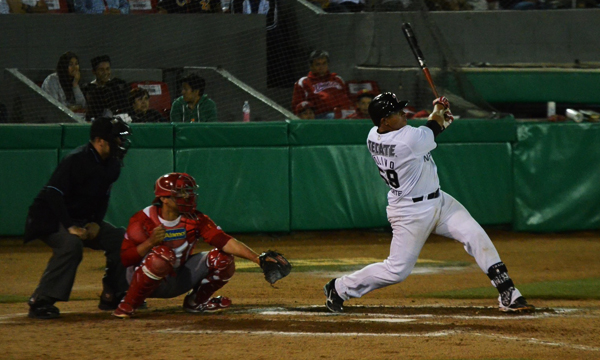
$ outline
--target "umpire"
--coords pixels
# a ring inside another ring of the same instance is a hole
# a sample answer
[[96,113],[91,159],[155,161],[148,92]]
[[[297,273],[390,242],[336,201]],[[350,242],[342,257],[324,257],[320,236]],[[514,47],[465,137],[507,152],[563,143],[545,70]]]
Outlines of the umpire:
[[77,269],[82,260],[84,247],[105,251],[106,266],[99,308],[103,310],[115,309],[128,287],[125,277],[125,269],[120,260],[120,249],[125,229],[117,228],[103,220],[108,207],[111,187],[120,175],[123,159],[129,147],[130,128],[121,118],[101,117],[92,122],[90,132],[90,141],[76,149],[61,161],[48,182],[39,193],[30,207],[26,221],[24,241],[26,243],[35,239],[40,239],[53,249],[53,253],[41,278],[38,286],[29,300],[29,318],[50,319],[59,317],[61,311],[53,304],[57,301],[68,301],[74,282]]

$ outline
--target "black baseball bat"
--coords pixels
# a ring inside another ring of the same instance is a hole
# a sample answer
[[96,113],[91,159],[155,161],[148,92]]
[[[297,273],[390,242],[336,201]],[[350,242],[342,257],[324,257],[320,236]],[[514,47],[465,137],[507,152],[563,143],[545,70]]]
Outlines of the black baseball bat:
[[410,23],[402,23],[402,29],[405,36],[413,53],[417,60],[432,90],[435,97],[438,99],[439,95],[436,88],[430,73],[428,69],[422,52],[419,46]]

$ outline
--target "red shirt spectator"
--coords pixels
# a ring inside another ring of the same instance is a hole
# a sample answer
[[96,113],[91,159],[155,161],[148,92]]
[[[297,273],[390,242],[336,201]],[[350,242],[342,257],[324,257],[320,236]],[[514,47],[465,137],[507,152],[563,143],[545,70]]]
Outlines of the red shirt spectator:
[[334,118],[335,109],[352,109],[353,106],[347,95],[347,90],[344,81],[335,73],[330,73],[328,65],[329,60],[329,56],[327,52],[317,50],[312,52],[309,60],[310,66],[310,70],[307,76],[298,80],[294,86],[292,105],[292,109],[296,109],[299,104],[304,101],[308,101],[313,104],[316,118]]

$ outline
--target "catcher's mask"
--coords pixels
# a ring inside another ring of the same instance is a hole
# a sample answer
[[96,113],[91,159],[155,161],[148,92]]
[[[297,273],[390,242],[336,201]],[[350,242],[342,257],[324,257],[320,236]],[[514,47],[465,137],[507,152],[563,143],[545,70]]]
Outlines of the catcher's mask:
[[118,117],[100,117],[92,121],[90,133],[90,139],[93,140],[98,137],[108,142],[110,146],[110,156],[117,159],[123,167],[123,159],[127,152],[132,142],[127,137],[131,135],[131,130],[128,124]]
[[193,177],[185,173],[170,173],[160,177],[155,184],[155,198],[153,202],[155,204],[161,204],[160,197],[173,197],[177,206],[179,212],[185,214],[190,214],[194,212],[196,208],[196,200],[197,196],[196,191],[198,187]]
[[369,105],[368,111],[371,118],[375,126],[379,126],[382,118],[384,118],[396,112],[400,112],[408,103],[408,100],[398,100],[395,94],[390,92],[386,92],[377,96],[373,99]]

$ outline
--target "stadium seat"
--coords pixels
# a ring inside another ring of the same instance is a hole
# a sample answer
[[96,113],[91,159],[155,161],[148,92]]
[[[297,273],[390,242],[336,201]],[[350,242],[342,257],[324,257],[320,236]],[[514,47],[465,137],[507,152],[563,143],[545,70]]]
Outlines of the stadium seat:
[[130,8],[130,14],[140,14],[157,13],[157,0],[129,0]]
[[47,0],[45,1],[48,7],[48,13],[69,13],[69,8],[66,0]]
[[348,96],[352,102],[356,102],[357,98],[357,95],[361,92],[367,91],[371,93],[375,96],[380,94],[380,90],[378,85],[376,81],[368,80],[352,80],[347,82]]
[[164,116],[168,119],[170,115],[171,103],[172,105],[171,97],[166,83],[158,81],[144,81],[142,82],[132,82],[131,85],[132,89],[137,88],[142,88],[147,90],[150,96],[149,101],[149,107],[158,111]]

